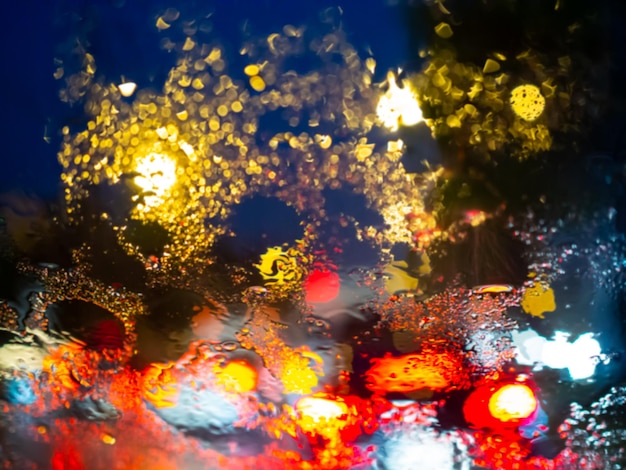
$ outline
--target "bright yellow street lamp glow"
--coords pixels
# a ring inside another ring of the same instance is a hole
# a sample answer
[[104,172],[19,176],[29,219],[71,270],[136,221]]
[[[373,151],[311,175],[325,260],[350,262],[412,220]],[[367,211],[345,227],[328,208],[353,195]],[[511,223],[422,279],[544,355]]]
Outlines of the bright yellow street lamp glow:
[[134,178],[134,182],[145,192],[144,198],[146,206],[154,206],[163,201],[169,191],[176,181],[176,162],[171,158],[165,155],[157,153],[151,153],[137,160],[135,171],[139,174]]
[[402,81],[403,88],[397,87],[395,76],[393,72],[389,72],[387,78],[389,87],[386,93],[381,97],[377,106],[377,115],[383,125],[392,131],[396,131],[400,125],[407,126],[412,126],[417,124],[423,120],[423,116],[415,93],[406,79]]

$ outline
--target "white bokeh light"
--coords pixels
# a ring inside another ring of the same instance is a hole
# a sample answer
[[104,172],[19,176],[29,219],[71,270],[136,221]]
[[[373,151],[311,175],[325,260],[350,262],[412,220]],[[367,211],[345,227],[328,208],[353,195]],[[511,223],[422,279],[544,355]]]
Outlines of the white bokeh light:
[[471,460],[463,457],[466,449],[450,435],[437,435],[427,428],[418,434],[417,430],[391,439],[384,444],[384,468],[390,470],[418,469],[423,470],[451,470],[456,469],[469,470]]
[[516,359],[519,364],[526,365],[533,365],[537,368],[548,367],[554,369],[568,369],[573,380],[581,380],[591,378],[594,374],[598,359],[601,354],[601,346],[592,333],[585,333],[579,336],[574,342],[569,342],[570,334],[566,332],[556,331],[552,340],[546,339],[530,328],[521,332],[513,332],[512,336],[516,349]]

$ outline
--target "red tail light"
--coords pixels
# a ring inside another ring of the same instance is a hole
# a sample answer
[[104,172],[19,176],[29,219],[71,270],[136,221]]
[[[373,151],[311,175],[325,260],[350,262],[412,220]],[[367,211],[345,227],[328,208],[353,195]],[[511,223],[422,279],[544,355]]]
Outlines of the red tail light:
[[476,389],[467,399],[463,408],[465,418],[470,425],[477,428],[499,428],[516,427],[526,422],[533,417],[537,410],[538,404],[534,391],[528,384],[521,382],[500,382],[485,384]]

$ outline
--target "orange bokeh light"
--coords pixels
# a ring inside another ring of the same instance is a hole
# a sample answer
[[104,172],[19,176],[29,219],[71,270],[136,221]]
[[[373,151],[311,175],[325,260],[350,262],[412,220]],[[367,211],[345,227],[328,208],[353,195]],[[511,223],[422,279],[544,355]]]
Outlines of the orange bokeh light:
[[228,392],[244,393],[252,391],[256,388],[258,379],[258,374],[255,368],[245,361],[241,360],[231,360],[223,367],[216,367],[215,372],[217,376],[217,383],[223,387]]
[[338,296],[340,288],[340,280],[339,275],[335,272],[324,269],[314,269],[309,275],[304,282],[305,300],[311,303],[324,303],[332,301]]
[[395,392],[408,393],[424,389],[436,391],[447,389],[457,382],[457,377],[463,369],[460,360],[452,354],[445,351],[438,352],[430,351],[423,351],[418,354],[411,354],[395,357],[389,354],[381,358],[375,358],[371,360],[372,366],[366,373],[366,387],[376,393],[383,394]]
[[145,399],[157,408],[163,408],[175,406],[178,398],[179,390],[176,385],[176,381],[172,374],[171,368],[173,367],[173,364],[167,364],[153,363],[148,367],[144,373],[144,389],[143,394]]
[[490,414],[495,418],[503,422],[508,422],[520,420],[527,418],[534,413],[537,408],[537,400],[531,388],[524,384],[518,383],[513,384],[507,384],[496,391],[489,400],[488,407]]

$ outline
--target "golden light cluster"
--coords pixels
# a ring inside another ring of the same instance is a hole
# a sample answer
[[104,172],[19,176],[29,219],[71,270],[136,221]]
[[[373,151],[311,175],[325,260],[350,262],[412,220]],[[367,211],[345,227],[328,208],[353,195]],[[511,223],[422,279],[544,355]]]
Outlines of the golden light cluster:
[[138,207],[148,210],[153,207],[157,207],[164,202],[176,180],[176,162],[167,156],[156,153],[151,153],[144,157],[138,157],[136,165],[136,171],[139,175],[134,178],[134,182],[140,187],[145,195],[143,197],[143,203]]
[[[391,221],[394,212],[421,212],[423,193],[399,161],[404,151],[401,141],[372,141],[368,135],[375,126],[413,125],[422,117],[412,86],[407,81],[399,88],[392,73],[388,78],[389,90],[382,96],[379,85],[372,83],[373,58],[362,60],[339,28],[311,40],[298,29],[288,25],[280,32],[244,44],[240,52],[247,63],[242,70],[229,69],[227,55],[221,46],[203,42],[197,30],[184,29],[187,38],[178,42],[164,37],[163,47],[178,54],[178,60],[161,92],[95,81],[95,61],[85,59],[85,69],[76,74],[83,79],[66,78],[68,96],[82,96],[90,119],[85,129],[74,132],[63,129],[64,142],[59,155],[69,217],[75,217],[91,185],[129,184],[124,177],[132,175],[135,208],[130,215],[135,220],[156,222],[170,233],[170,254],[188,263],[211,244],[225,229],[226,220],[234,205],[256,194],[276,197],[313,221],[324,219],[322,190],[347,188],[365,196],[369,205]],[[282,62],[307,50],[321,60],[321,68],[305,73],[281,70]],[[371,238],[390,242],[407,239],[406,229],[395,223],[388,229],[375,228]],[[163,34],[175,27],[180,16],[170,12],[156,24]],[[270,114],[280,116],[281,125],[266,130],[261,119]],[[130,253],[136,249],[125,242],[123,225],[119,227],[120,239]]]
[[[420,99],[430,111],[427,123],[436,137],[459,137],[456,145],[470,145],[470,150],[478,154],[488,155],[506,150],[515,157],[526,157],[551,148],[552,144],[551,133],[545,122],[540,119],[541,112],[537,112],[538,106],[533,107],[532,119],[527,119],[531,114],[519,110],[520,104],[516,91],[512,96],[509,86],[514,77],[500,70],[500,62],[506,62],[506,57],[496,54],[497,59],[488,59],[483,68],[471,63],[462,63],[457,61],[455,52],[450,48],[431,53],[423,71],[413,77],[414,86],[420,90]],[[510,117],[511,111],[509,105],[509,100],[514,111]],[[538,96],[535,101],[539,102]]]
[[[477,64],[460,62],[452,42],[453,32],[448,23],[441,23],[435,29],[435,33],[440,37],[441,47],[422,52],[426,61],[422,72],[409,77],[413,87],[418,90],[419,100],[425,113],[427,123],[437,138],[450,138],[453,145],[464,146],[464,150],[485,157],[498,153],[503,153],[514,158],[526,158],[552,149],[555,133],[578,131],[577,123],[583,110],[572,99],[573,91],[578,85],[572,81],[574,63],[571,57],[565,55],[555,58],[544,55],[533,49],[523,51],[513,57],[507,56],[496,50],[488,53],[482,67]],[[576,138],[572,138],[565,144],[572,144]],[[519,69],[524,70],[523,74],[514,73]]]
[[377,107],[377,115],[385,127],[392,131],[396,131],[400,125],[409,126],[413,126],[424,120],[418,103],[416,94],[408,80],[402,80],[402,88],[398,87],[395,76],[391,71],[387,76],[388,88],[387,92],[380,98]]
[[554,291],[546,281],[541,279],[537,279],[529,286],[525,289],[521,299],[520,304],[524,312],[534,317],[543,318],[545,313],[553,312],[557,309]]

